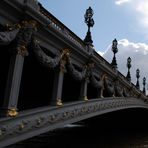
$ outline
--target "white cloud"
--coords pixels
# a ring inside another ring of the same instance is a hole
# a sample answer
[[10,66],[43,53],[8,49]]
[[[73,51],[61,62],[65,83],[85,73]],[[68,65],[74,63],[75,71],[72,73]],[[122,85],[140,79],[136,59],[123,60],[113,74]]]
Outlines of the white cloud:
[[121,5],[130,1],[131,0],[116,0],[115,3],[117,5]]
[[[128,56],[129,58],[130,56],[132,60],[131,64],[132,64],[131,70],[130,68],[132,81],[135,85],[136,81],[136,69],[139,68],[140,70],[140,80],[139,78],[141,85],[141,89],[143,88],[142,83],[143,76],[144,77],[146,77],[148,82],[148,48],[148,44],[142,43],[136,43],[130,42],[126,39],[121,39],[123,40],[118,41],[118,49],[119,49],[117,54],[116,55],[118,67],[118,69],[122,74],[126,76],[127,74],[127,69],[126,65]],[[113,52],[111,50],[111,44],[108,49],[106,51],[103,56],[109,63],[111,63],[113,56]]]
[[[134,15],[132,16],[135,17],[137,19],[137,23],[141,23],[139,24],[143,26],[141,27],[145,27],[148,28],[148,0],[115,0],[115,4],[118,5],[126,4],[131,11],[129,12]],[[128,3],[129,2],[131,3]]]
[[138,1],[135,8],[136,11],[139,15],[138,20],[139,18],[140,22],[143,26],[148,28],[148,0],[144,0],[142,1]]
[[103,56],[104,52],[98,51],[97,52],[98,54],[102,56]]

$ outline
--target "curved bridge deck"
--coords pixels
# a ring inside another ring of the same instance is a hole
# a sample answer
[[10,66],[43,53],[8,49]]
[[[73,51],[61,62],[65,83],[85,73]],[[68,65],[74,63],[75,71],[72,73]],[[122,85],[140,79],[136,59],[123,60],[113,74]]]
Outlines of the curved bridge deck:
[[41,108],[38,108],[31,110],[20,112],[19,116],[18,116],[14,118],[5,118],[0,120],[0,140],[1,146],[4,146],[12,144],[26,139],[49,131],[63,126],[67,124],[76,122],[89,118],[100,115],[106,113],[125,109],[132,108],[143,108],[148,109],[148,104],[146,103],[142,100],[134,98],[98,98],[100,99],[96,99],[85,101],[80,101],[76,102],[68,103],[60,107],[57,107],[53,106],[53,107],[49,106]]

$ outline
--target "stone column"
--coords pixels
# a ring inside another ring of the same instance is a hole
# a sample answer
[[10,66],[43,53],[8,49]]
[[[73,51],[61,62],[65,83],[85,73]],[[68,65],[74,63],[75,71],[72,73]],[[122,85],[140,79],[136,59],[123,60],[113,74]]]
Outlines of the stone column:
[[80,96],[80,100],[84,100],[87,101],[88,100],[87,95],[87,89],[89,81],[88,79],[84,79],[81,84]]
[[51,105],[58,105],[58,106],[62,105],[62,98],[61,100],[62,95],[63,83],[64,75],[64,71],[60,69],[56,70],[55,72],[54,81],[53,88],[53,92],[52,96]]
[[1,116],[7,116],[14,117],[18,114],[17,109],[17,105],[19,93],[20,84],[21,80],[23,65],[24,61],[24,57],[28,55],[28,53],[27,48],[30,44],[32,40],[32,36],[34,32],[35,30],[36,32],[36,21],[32,20],[28,21],[24,21],[20,23],[20,29],[16,36],[14,40],[14,43],[12,48],[12,52],[13,54],[11,58],[8,75],[6,87],[5,92],[5,94],[3,106],[1,113]]
[[87,101],[88,100],[87,95],[88,83],[90,82],[90,78],[92,74],[92,70],[94,66],[94,64],[91,60],[90,58],[88,62],[85,66],[85,69],[86,71],[84,79],[82,82],[81,86],[80,95],[80,99],[83,100]]
[[8,75],[6,87],[5,91],[5,95],[3,107],[2,116],[8,116],[12,117],[17,115],[18,114],[17,109],[17,105],[19,93],[20,84],[21,80],[22,72],[23,68],[24,58],[28,53],[26,48],[23,46],[18,48],[17,47],[17,52],[12,55],[10,62]]
[[67,57],[69,56],[69,51],[66,49],[62,51],[61,55],[61,59],[59,65],[56,70],[55,73],[53,88],[53,92],[52,96],[51,105],[55,105],[59,106],[63,105],[62,100],[62,94],[63,86],[64,74],[66,71],[65,65],[67,61]]

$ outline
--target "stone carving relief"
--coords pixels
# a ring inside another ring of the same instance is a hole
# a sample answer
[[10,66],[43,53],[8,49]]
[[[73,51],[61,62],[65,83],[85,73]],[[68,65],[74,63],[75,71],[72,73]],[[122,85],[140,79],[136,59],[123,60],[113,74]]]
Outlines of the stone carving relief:
[[34,33],[37,29],[36,30],[37,22],[33,20],[28,20],[30,21],[22,21],[21,23],[12,25],[13,26],[8,26],[8,29],[6,31],[0,32],[0,45],[8,45],[13,41],[14,43],[14,45],[13,50],[14,48],[16,52],[21,55],[24,56],[28,55],[28,53],[27,48],[30,43],[31,43],[32,37]]
[[110,97],[114,97],[115,93],[114,94],[115,90],[114,92],[114,87],[113,83],[109,80],[107,76],[105,74],[104,79],[104,89],[106,92],[109,98]]

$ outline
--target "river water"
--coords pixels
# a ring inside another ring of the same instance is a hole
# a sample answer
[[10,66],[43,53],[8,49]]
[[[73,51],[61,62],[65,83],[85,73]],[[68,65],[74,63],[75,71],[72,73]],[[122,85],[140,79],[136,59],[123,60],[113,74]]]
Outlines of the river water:
[[135,131],[131,130],[131,131],[123,129],[113,129],[101,130],[100,128],[92,127],[87,126],[79,124],[74,124],[72,125],[68,125],[66,126],[52,131],[27,140],[23,141],[12,146],[9,146],[9,148],[25,148],[29,147],[34,148],[38,148],[42,147],[47,148],[45,147],[54,148],[104,148],[148,148],[148,133],[145,131]]

